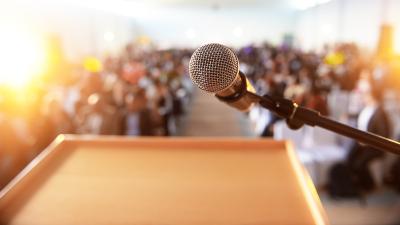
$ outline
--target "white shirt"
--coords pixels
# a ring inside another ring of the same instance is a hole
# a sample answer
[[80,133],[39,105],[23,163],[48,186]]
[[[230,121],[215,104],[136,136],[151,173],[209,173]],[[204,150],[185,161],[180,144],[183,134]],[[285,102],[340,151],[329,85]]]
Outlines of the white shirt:
[[371,118],[375,112],[377,108],[377,106],[375,105],[370,105],[372,106],[367,106],[363,109],[359,115],[357,123],[358,127],[358,129],[365,131],[369,130],[368,129],[368,125]]

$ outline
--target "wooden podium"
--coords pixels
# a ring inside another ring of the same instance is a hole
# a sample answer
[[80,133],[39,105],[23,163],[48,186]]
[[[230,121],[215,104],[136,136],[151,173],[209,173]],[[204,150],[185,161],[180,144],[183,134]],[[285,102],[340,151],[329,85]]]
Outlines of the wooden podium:
[[295,155],[290,143],[263,139],[248,139],[174,138],[136,138],[73,136],[60,136],[26,168],[5,188],[0,193],[0,224],[58,225],[63,224],[105,225],[115,224],[152,225],[210,225],[319,224],[326,224],[326,218],[313,185]]

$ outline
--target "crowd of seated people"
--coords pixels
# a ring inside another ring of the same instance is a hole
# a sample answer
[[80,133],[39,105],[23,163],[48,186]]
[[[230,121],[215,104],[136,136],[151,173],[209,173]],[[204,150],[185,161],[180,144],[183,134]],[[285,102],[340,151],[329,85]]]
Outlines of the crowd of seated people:
[[[396,85],[390,85],[390,78],[391,74],[386,65],[374,63],[371,57],[367,57],[353,44],[342,44],[331,48],[327,47],[322,53],[306,52],[292,48],[277,47],[266,44],[261,46],[248,46],[238,50],[240,65],[241,70],[248,76],[255,86],[258,93],[291,99],[300,105],[319,111],[322,115],[329,116],[335,119],[344,119],[348,121],[356,121],[358,116],[366,104],[362,97],[373,92],[378,103],[384,103],[385,96],[389,93],[395,92]],[[272,115],[265,129],[257,131],[263,136],[273,136],[273,124],[279,119]],[[333,99],[343,93],[347,94],[346,102],[331,103],[340,99]],[[392,138],[392,134],[384,134],[384,135]],[[398,97],[398,93],[394,94]]]
[[[364,53],[354,44],[343,44],[328,48],[328,46],[322,53],[306,52],[291,48],[277,47],[266,44],[259,46],[249,46],[239,49],[238,54],[241,70],[252,80],[259,94],[267,94],[271,96],[288,98],[300,105],[320,112],[321,114],[364,130],[389,138],[399,139],[399,113],[400,107],[398,86],[393,79],[394,71],[390,67],[390,63],[383,63],[372,55],[368,56]],[[330,141],[325,143],[319,139],[329,139],[321,136],[335,135],[321,130],[304,128],[291,136],[290,132],[283,134],[276,130],[277,124],[284,124],[281,118],[263,109],[255,108],[249,115],[256,123],[256,131],[260,136],[273,137],[280,137],[293,140],[299,153],[310,165],[311,170],[320,170],[311,172],[320,173],[325,169],[323,177],[315,175],[314,183],[318,186],[326,187],[334,195],[348,197],[358,196],[364,192],[372,191],[376,185],[370,166],[374,163],[385,158],[384,152],[348,139],[342,144],[339,140],[334,143]],[[314,142],[321,142],[315,146],[305,142],[310,139]],[[315,136],[315,132],[324,132],[319,137]],[[399,170],[395,176],[400,176]],[[355,180],[348,180],[349,176]],[[350,190],[346,190],[346,185]]]
[[[28,94],[10,93],[8,97],[3,90],[0,103],[0,189],[22,168],[51,143],[58,134],[92,134],[142,136],[162,136],[179,135],[181,119],[190,100],[192,86],[187,70],[187,66],[192,51],[182,49],[158,50],[154,48],[144,48],[129,44],[118,57],[107,57],[102,61],[90,57],[84,64],[73,70],[72,74],[65,74],[69,79],[59,77],[39,86]],[[16,96],[24,95],[24,102],[18,102]],[[65,79],[69,82],[59,82]]]

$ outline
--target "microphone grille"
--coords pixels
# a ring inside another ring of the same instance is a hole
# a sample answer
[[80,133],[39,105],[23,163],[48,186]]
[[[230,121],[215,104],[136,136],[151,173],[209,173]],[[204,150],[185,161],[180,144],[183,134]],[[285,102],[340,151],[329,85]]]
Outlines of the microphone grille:
[[196,50],[191,57],[189,64],[189,70],[190,76],[193,82],[201,89],[205,91],[215,93],[223,90],[230,86],[233,83],[239,72],[239,62],[237,57],[233,51],[227,47],[223,45],[215,43],[205,44],[207,45],[202,46]]

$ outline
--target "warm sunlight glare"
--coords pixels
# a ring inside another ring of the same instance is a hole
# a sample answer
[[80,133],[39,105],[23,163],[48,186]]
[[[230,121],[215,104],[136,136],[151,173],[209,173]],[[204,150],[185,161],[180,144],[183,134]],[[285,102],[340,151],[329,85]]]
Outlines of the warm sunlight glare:
[[394,52],[396,55],[400,55],[400,31],[398,31],[395,33],[394,40]]
[[31,33],[15,28],[7,28],[0,26],[0,85],[9,85],[15,87],[21,87],[27,85],[34,76],[39,74],[44,67],[45,57],[45,49],[39,38]]

